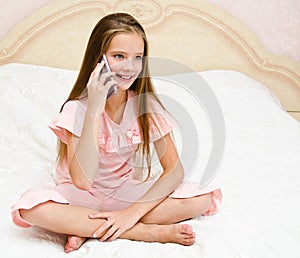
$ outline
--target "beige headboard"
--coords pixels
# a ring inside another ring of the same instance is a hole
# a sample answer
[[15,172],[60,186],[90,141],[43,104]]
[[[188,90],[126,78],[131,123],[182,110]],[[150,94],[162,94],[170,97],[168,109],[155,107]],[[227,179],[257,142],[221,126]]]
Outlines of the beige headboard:
[[111,12],[120,11],[129,12],[139,20],[145,27],[150,43],[150,55],[168,58],[177,60],[189,66],[196,71],[215,70],[234,70],[239,71],[259,81],[272,90],[289,113],[300,121],[300,64],[284,57],[273,55],[263,46],[255,35],[244,25],[228,13],[205,0],[191,0],[187,1],[173,0],[115,0],[111,1],[107,0],[56,0],[32,14],[15,27],[0,43],[0,65],[8,63],[26,63],[56,67],[75,70],[79,68],[89,35],[94,26],[101,17]]

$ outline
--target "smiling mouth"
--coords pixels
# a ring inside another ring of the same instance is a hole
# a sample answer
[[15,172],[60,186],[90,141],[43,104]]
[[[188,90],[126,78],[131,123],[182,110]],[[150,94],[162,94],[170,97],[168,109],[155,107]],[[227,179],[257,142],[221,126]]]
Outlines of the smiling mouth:
[[124,75],[116,74],[117,77],[123,80],[126,80],[127,81],[132,79],[133,77],[134,76],[130,76]]

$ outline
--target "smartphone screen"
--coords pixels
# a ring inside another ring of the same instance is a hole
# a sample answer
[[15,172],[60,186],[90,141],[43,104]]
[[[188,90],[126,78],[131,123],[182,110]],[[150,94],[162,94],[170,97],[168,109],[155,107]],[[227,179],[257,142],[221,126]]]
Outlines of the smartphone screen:
[[[104,65],[100,73],[100,75],[107,72],[111,72],[111,69],[110,68],[105,54],[104,54],[101,61],[103,60],[104,61]],[[117,88],[116,85],[112,85],[114,86],[111,86],[109,90],[108,89],[107,99],[111,96],[117,92]],[[111,77],[109,80],[110,80],[113,78]]]

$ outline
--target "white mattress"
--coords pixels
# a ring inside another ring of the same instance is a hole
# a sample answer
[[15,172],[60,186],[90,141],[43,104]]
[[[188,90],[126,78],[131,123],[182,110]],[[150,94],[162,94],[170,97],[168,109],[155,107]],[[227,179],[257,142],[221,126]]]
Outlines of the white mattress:
[[[212,183],[219,184],[223,191],[224,199],[220,212],[214,216],[196,218],[185,222],[192,225],[197,235],[196,243],[189,247],[172,244],[148,243],[125,240],[119,240],[109,243],[101,243],[96,240],[89,240],[80,249],[69,254],[64,253],[62,246],[66,240],[64,236],[54,234],[37,228],[25,229],[19,228],[12,224],[10,217],[10,207],[22,192],[30,187],[54,183],[55,174],[56,139],[47,126],[49,122],[59,110],[61,104],[68,94],[77,72],[47,67],[18,64],[10,64],[0,67],[0,193],[2,206],[0,224],[0,257],[6,258],[27,257],[33,258],[50,257],[131,257],[175,257],[231,258],[235,257],[250,258],[300,257],[300,210],[299,206],[300,190],[300,123],[293,119],[284,111],[279,102],[264,86],[242,74],[231,71],[212,71],[199,73],[208,83],[215,94],[224,114],[226,133],[225,151],[216,176]],[[180,98],[179,89],[175,89],[172,96],[182,102],[195,119],[199,119],[198,127],[199,139],[202,151],[198,158],[197,168],[203,171],[209,156],[212,138],[207,118],[200,106],[190,104],[188,99]],[[155,80],[159,93],[167,93],[168,89],[161,80]],[[194,173],[191,177],[198,179]]]

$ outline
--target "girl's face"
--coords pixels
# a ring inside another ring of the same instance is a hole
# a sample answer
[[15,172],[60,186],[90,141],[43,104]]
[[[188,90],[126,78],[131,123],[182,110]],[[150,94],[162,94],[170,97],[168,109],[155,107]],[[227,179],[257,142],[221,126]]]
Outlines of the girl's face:
[[142,37],[135,33],[119,33],[113,37],[106,53],[107,59],[111,70],[116,73],[114,80],[118,81],[118,89],[127,90],[138,76],[142,69],[142,63],[144,48],[144,42]]

